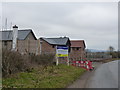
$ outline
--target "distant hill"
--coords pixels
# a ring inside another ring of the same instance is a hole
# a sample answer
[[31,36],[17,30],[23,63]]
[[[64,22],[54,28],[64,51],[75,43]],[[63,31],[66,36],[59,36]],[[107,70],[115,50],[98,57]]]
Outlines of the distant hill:
[[103,50],[93,49],[85,49],[89,52],[107,52],[107,50]]

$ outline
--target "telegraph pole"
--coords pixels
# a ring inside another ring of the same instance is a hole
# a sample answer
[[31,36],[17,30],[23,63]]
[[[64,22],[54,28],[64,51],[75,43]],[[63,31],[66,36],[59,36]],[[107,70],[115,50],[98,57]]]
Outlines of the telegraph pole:
[[5,20],[5,30],[7,30],[7,17]]

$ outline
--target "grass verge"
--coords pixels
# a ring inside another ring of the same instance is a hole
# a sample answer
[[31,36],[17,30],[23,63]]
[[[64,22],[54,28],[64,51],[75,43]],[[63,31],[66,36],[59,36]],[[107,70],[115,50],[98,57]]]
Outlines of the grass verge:
[[120,58],[111,58],[113,59],[104,60],[101,62],[105,63],[117,60],[120,60]]
[[29,72],[24,72],[15,74],[10,76],[11,77],[5,78],[1,79],[3,80],[2,85],[3,83],[3,88],[64,88],[69,84],[71,83],[83,74],[86,70],[82,69],[82,68],[70,66],[63,65],[60,65],[56,66],[48,66],[45,68],[41,67],[33,69],[32,71],[28,73]]

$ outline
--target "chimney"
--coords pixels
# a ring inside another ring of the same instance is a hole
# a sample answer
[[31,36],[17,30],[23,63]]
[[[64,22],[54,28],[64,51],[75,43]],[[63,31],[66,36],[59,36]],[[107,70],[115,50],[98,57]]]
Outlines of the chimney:
[[17,50],[17,44],[18,32],[18,26],[14,25],[16,26],[13,26],[13,41],[12,46],[12,50],[15,51]]

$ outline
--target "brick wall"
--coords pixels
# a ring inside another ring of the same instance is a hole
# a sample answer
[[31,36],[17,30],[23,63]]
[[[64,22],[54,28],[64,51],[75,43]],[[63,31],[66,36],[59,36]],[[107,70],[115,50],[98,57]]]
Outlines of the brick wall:
[[[39,41],[37,40],[35,40],[35,38],[32,33],[29,33],[27,37],[26,36],[25,40],[17,40],[17,51],[23,54],[28,53],[40,54],[39,53]],[[8,41],[9,40],[5,41],[2,41],[2,48],[10,50],[12,49],[12,40]]]
[[[40,39],[42,42],[42,54],[55,54],[56,52],[56,46],[51,45],[45,41],[41,39]],[[66,64],[67,64],[67,58],[65,57],[61,57],[63,58],[58,58],[59,62],[59,63]],[[56,63],[56,58],[55,61]]]
[[22,53],[23,54],[29,53],[32,54],[39,54],[39,41],[37,40],[18,40],[17,45],[18,52]]
[[2,41],[2,48],[4,49],[11,50],[12,48],[12,41]]
[[77,60],[81,60],[79,59],[85,58],[85,51],[84,47],[78,48],[80,49],[73,47],[71,47],[70,58],[76,59]]
[[35,40],[35,39],[32,33],[29,33],[25,40]]
[[45,41],[41,39],[39,40],[42,42],[41,45],[41,50],[42,54],[52,54],[50,53],[55,54],[56,52],[56,46],[51,45]]
[[[18,40],[17,43],[17,51],[21,53],[22,54],[30,53],[39,54],[39,41],[37,40]],[[12,48],[12,41],[2,41],[2,48],[9,50],[13,49]]]

